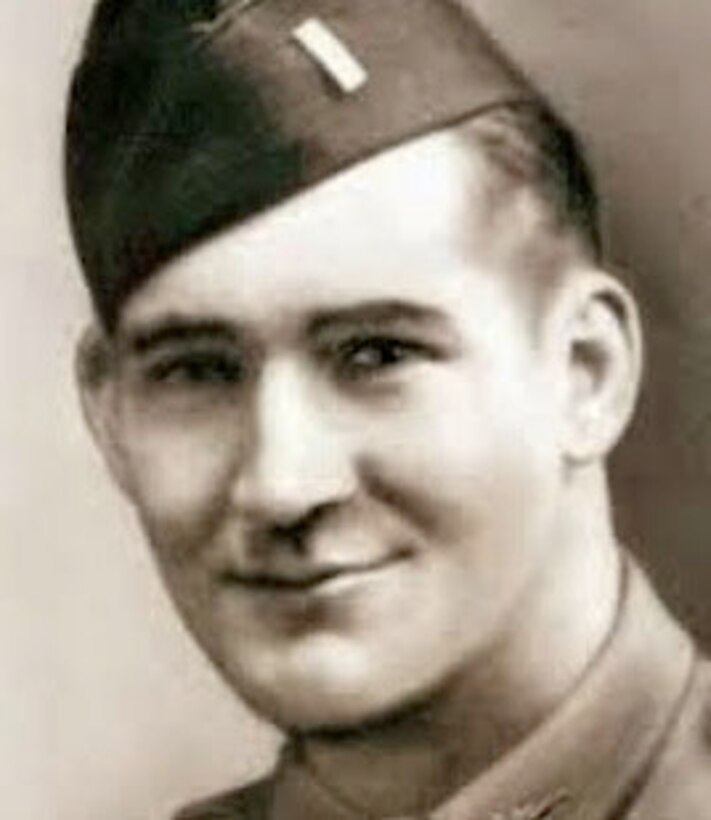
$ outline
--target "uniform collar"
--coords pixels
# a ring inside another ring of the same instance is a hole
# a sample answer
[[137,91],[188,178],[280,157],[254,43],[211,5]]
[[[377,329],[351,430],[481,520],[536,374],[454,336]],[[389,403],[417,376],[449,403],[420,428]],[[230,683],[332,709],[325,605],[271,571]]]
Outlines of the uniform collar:
[[[581,682],[553,714],[512,751],[428,816],[432,820],[603,820],[614,815],[631,801],[676,715],[691,677],[694,655],[690,641],[662,606],[641,571],[630,563],[627,569],[622,601],[616,625],[600,655]],[[294,744],[286,748],[278,770],[269,820],[365,820],[362,816],[339,804],[310,773]]]

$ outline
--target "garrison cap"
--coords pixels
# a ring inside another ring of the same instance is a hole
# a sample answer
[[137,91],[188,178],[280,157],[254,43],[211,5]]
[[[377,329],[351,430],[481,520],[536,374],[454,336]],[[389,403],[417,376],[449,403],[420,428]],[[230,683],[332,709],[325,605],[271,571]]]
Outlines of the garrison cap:
[[538,95],[485,34],[467,3],[449,0],[104,0],[97,8],[71,93],[66,142],[67,191],[74,234],[86,278],[99,314],[110,327],[123,300],[162,263],[194,241],[254,214],[381,150],[500,106],[525,103],[542,104]]

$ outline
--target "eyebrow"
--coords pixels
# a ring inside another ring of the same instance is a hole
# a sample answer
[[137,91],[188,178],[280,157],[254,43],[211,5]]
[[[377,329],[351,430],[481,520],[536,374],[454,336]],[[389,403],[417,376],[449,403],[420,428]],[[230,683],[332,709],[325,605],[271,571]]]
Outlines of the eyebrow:
[[148,322],[144,325],[137,324],[126,331],[126,343],[128,350],[136,354],[145,354],[163,346],[183,342],[190,342],[198,340],[210,340],[234,343],[241,335],[238,330],[226,321],[218,319],[195,319],[179,316],[168,315],[154,322]]
[[[313,338],[351,326],[378,327],[397,325],[412,325],[423,326],[454,341],[456,332],[446,314],[440,309],[407,301],[393,299],[362,302],[358,304],[317,310],[312,313],[306,325],[307,335]],[[139,355],[147,354],[163,346],[196,341],[218,341],[230,343],[238,342],[244,335],[243,331],[233,323],[220,318],[195,318],[169,314],[158,319],[130,326],[125,330],[126,346],[131,353]]]
[[378,326],[398,324],[410,324],[425,325],[441,332],[447,332],[453,335],[453,329],[447,316],[441,309],[401,300],[385,300],[360,303],[353,306],[316,311],[308,325],[309,334],[316,336],[345,325],[369,325]]

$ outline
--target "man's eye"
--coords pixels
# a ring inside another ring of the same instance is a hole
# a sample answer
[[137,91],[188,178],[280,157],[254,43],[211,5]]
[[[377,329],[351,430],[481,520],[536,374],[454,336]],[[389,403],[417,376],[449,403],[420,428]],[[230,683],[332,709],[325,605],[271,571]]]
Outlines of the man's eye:
[[147,370],[148,381],[154,384],[191,387],[210,386],[231,386],[242,382],[244,374],[242,363],[235,357],[211,353],[195,353],[168,358],[153,364]]
[[350,376],[365,376],[396,367],[424,356],[422,347],[414,343],[387,337],[375,337],[355,341],[345,345],[340,352],[340,366]]

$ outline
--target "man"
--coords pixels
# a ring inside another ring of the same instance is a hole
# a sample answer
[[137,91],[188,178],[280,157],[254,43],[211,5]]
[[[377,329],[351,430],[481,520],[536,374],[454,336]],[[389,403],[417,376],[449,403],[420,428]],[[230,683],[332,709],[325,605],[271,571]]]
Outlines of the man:
[[202,802],[180,814],[184,818],[341,818],[430,817],[444,820],[699,819],[710,816],[711,768],[704,728],[709,674],[614,538],[605,463],[632,414],[640,378],[641,342],[635,303],[625,287],[601,268],[594,194],[573,139],[483,34],[465,5],[453,0],[274,0],[216,3],[107,0],[99,6],[73,89],[68,131],[68,193],[77,244],[98,316],[80,347],[78,368],[87,418],[116,480],[138,513],[169,591],[190,630],[235,691],[290,738],[275,774],[261,783]]

